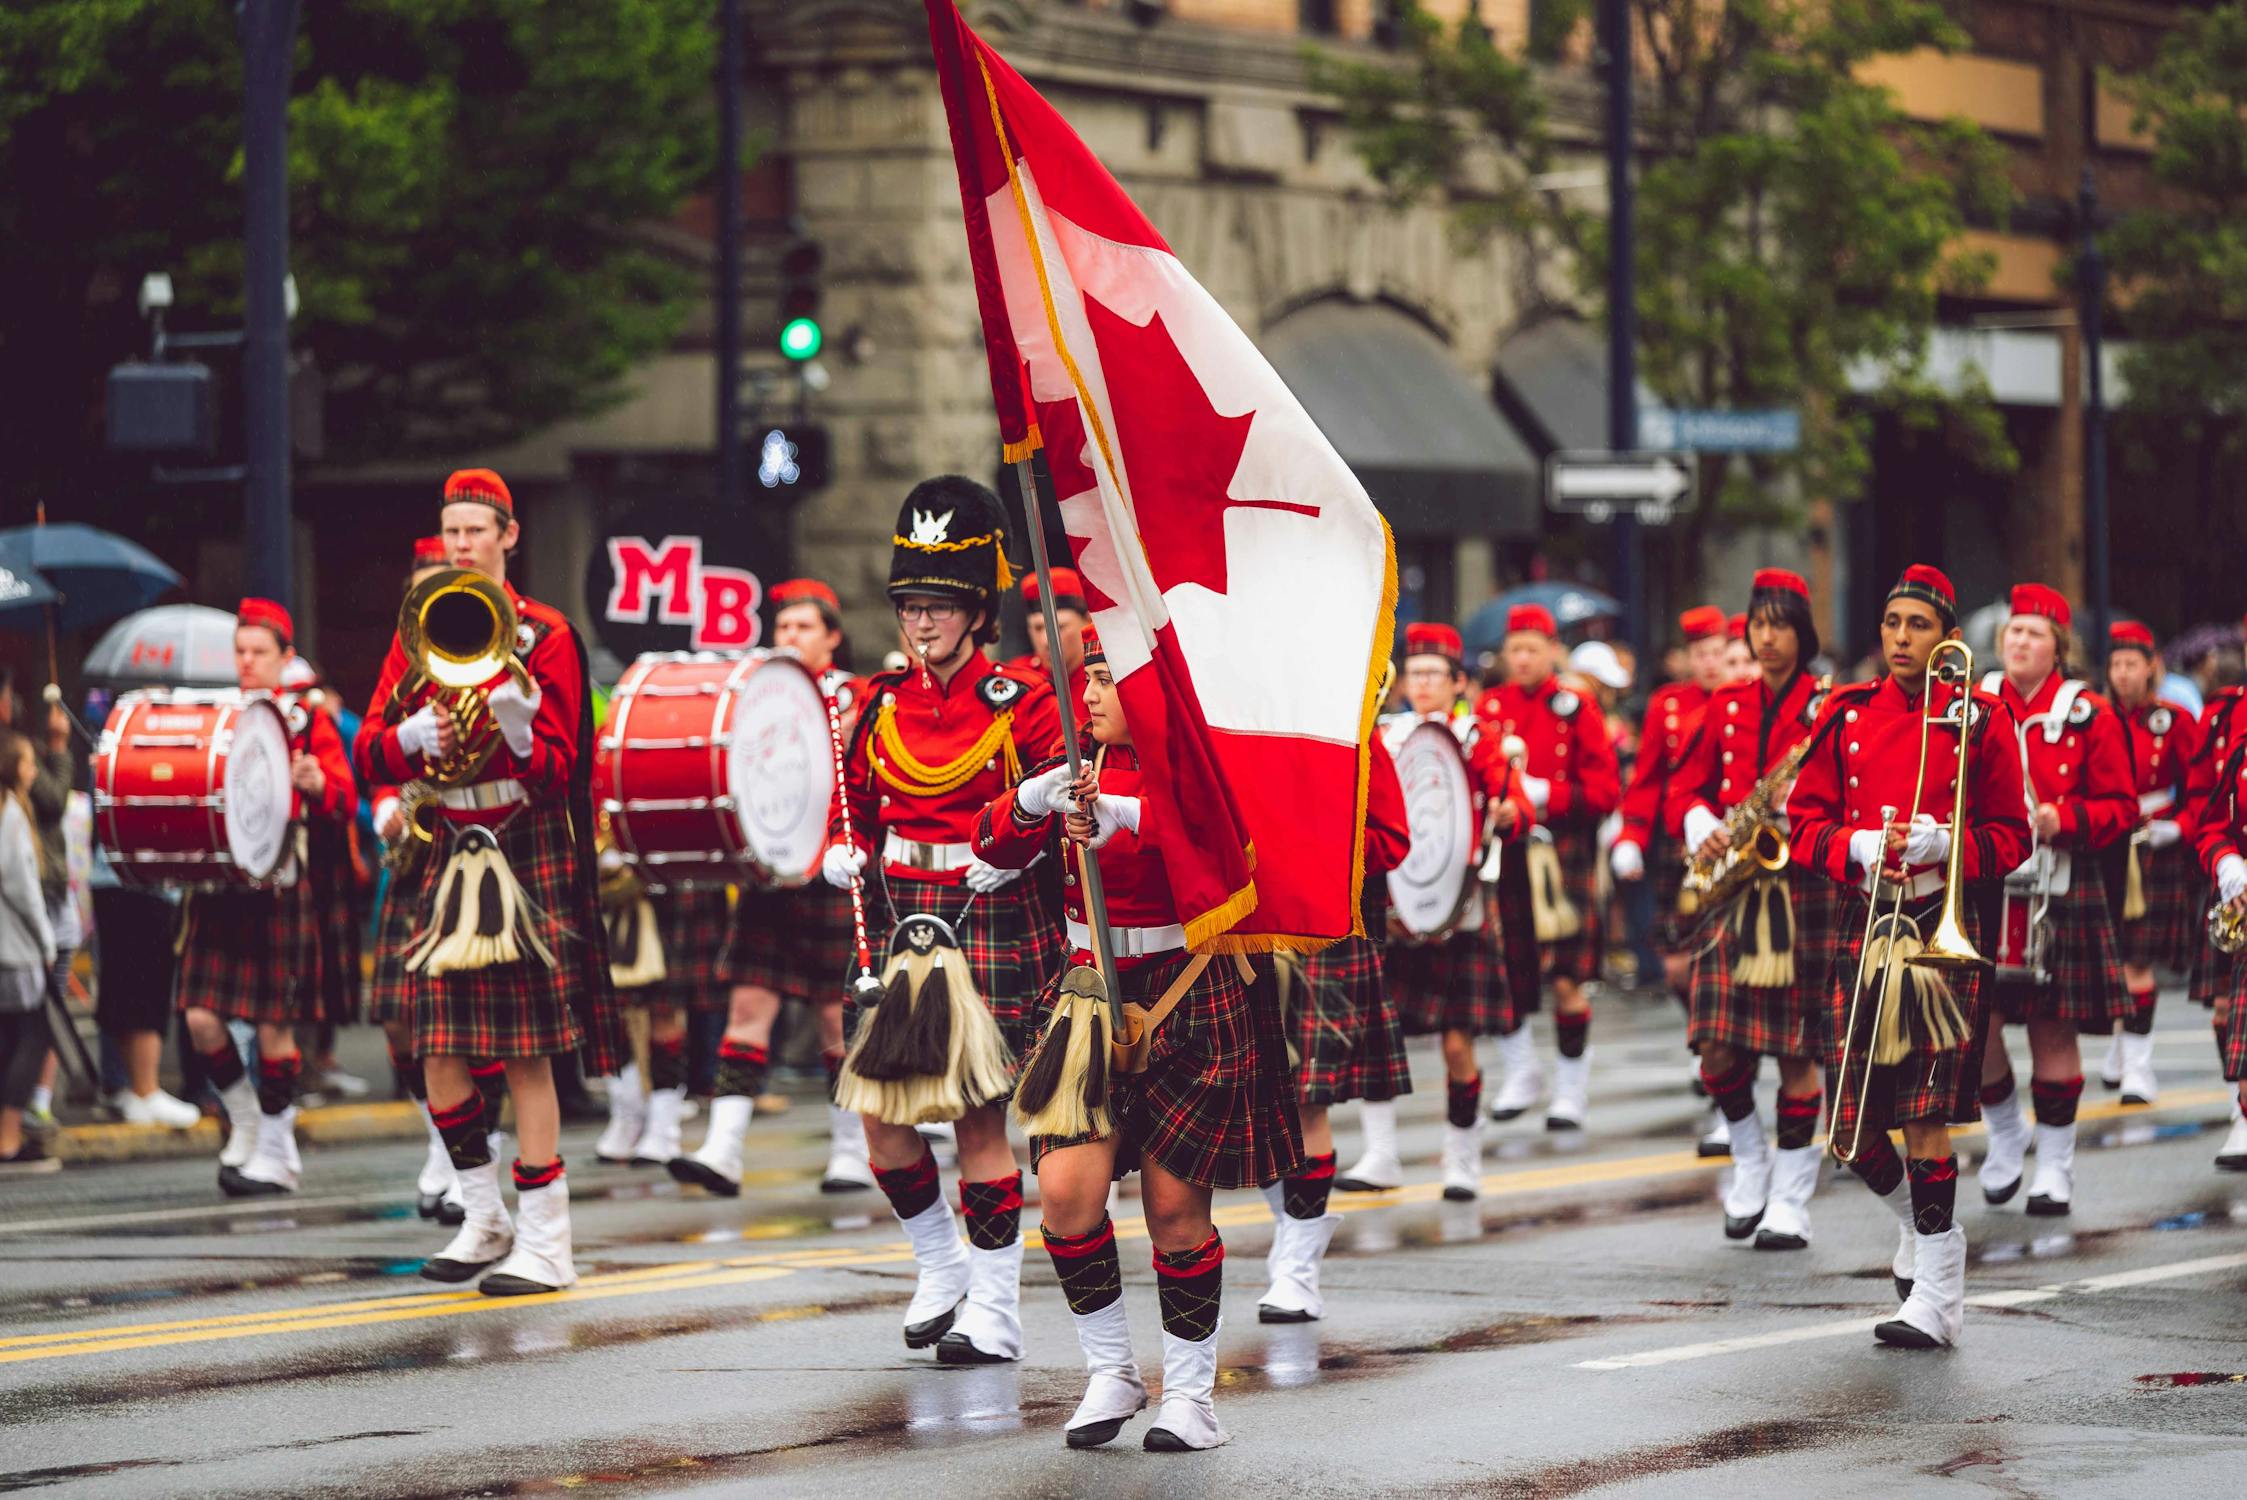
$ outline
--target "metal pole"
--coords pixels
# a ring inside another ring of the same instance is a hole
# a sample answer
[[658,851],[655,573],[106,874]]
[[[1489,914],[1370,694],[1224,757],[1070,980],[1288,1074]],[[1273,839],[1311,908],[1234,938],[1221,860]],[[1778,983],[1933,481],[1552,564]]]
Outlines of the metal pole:
[[[1609,447],[1619,454],[1637,448],[1636,375],[1636,334],[1632,165],[1633,113],[1629,0],[1600,0],[1600,14],[1605,33],[1607,99],[1606,136],[1609,207],[1608,311],[1609,315]],[[1652,642],[1638,639],[1644,617],[1642,536],[1635,511],[1619,507],[1613,526],[1613,573],[1616,596],[1623,609],[1622,634],[1642,648],[1642,659],[1652,658]]]
[[[1075,707],[1071,701],[1067,677],[1060,666],[1061,638],[1042,516],[1031,458],[1016,460],[1015,472],[1022,499],[1048,635],[1048,667],[1053,679],[1067,758],[1072,782],[1082,774],[1082,762],[1076,730]],[[1120,1036],[1124,1018],[1112,955],[1104,896],[1095,851],[1085,848],[1080,850],[1086,912],[1093,939],[1096,968],[1108,985],[1111,1022]]]
[[740,0],[721,0],[721,43],[718,67],[719,132],[716,242],[716,435],[718,495],[721,506],[733,506],[743,500],[745,479],[739,389],[741,362],[741,224],[740,149],[744,51]]
[[240,0],[238,13],[245,82],[243,134],[245,199],[244,272],[245,581],[249,591],[293,607],[293,540],[291,535],[288,320],[284,288],[288,267],[286,118],[299,0]]
[[2079,259],[2080,319],[2086,380],[2084,411],[2084,540],[2092,633],[2085,645],[2090,661],[2103,664],[2112,615],[2105,409],[2103,386],[2101,317],[2106,273],[2097,242],[2097,193],[2092,170],[2086,165],[2080,181],[2078,211],[2081,248]]

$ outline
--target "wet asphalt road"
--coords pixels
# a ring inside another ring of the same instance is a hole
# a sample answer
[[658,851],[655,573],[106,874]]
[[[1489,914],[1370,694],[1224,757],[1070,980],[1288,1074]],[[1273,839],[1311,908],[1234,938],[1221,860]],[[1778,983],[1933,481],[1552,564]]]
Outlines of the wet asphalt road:
[[[1723,1165],[1697,1162],[1675,1010],[1605,1002],[1597,1032],[1591,1131],[1567,1140],[1521,1122],[1492,1129],[1486,1193],[1477,1204],[1443,1204],[1432,1189],[1440,1090],[1406,1101],[1404,1141],[1417,1185],[1377,1199],[1343,1198],[1323,1324],[1264,1328],[1254,1319],[1269,1221],[1260,1196],[1227,1194],[1219,1212],[1230,1253],[1219,1409],[1236,1442],[1213,1454],[1157,1457],[1136,1446],[1144,1418],[1109,1450],[1072,1455],[1059,1434],[1082,1383],[1066,1310],[1039,1251],[1027,1258],[1024,1364],[953,1372],[903,1350],[896,1331],[913,1272],[896,1226],[874,1194],[822,1197],[823,1117],[807,1103],[752,1130],[756,1177],[738,1204],[704,1198],[653,1174],[593,1164],[589,1130],[570,1133],[581,1288],[554,1299],[488,1300],[418,1280],[415,1267],[445,1239],[411,1212],[418,1146],[308,1150],[305,1192],[281,1206],[226,1204],[199,1162],[93,1167],[0,1185],[0,1491],[84,1497],[639,1494],[1051,1495],[1702,1494],[1995,1493],[2014,1496],[2237,1494],[2247,1467],[2247,1178],[2211,1169],[2227,1110],[2202,1015],[2166,997],[2159,1043],[2163,1105],[2124,1112],[2092,1082],[2072,1220],[2030,1220],[1961,1186],[1972,1251],[1966,1343],[1947,1356],[1875,1349],[1869,1323],[1890,1314],[1891,1219],[1858,1185],[1830,1176],[1813,1207],[1815,1244],[1800,1254],[1758,1253],[1722,1240],[1715,1200]],[[1152,1373],[1160,1348],[1144,1233],[1129,1195],[1117,1214],[1139,1354]],[[1342,1110],[1343,1154],[1354,1154],[1354,1109]],[[1415,1076],[1437,1077],[1433,1054],[1415,1048]]]

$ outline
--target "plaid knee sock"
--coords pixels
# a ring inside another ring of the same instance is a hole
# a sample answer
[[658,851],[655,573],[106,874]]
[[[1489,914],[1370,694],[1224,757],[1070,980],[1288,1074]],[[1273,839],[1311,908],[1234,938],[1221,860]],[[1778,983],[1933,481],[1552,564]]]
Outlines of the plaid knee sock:
[[562,1159],[558,1155],[549,1163],[536,1167],[529,1167],[519,1158],[513,1163],[512,1172],[514,1183],[519,1192],[534,1190],[545,1187],[562,1177],[564,1168]]
[[925,1146],[918,1162],[905,1168],[890,1170],[877,1169],[875,1173],[878,1185],[887,1197],[894,1211],[901,1220],[909,1220],[926,1211],[939,1200],[939,1185],[935,1157]]
[[1212,1337],[1218,1324],[1221,1304],[1224,1245],[1215,1230],[1199,1246],[1180,1252],[1155,1251],[1153,1262],[1157,1277],[1161,1320],[1165,1332],[1187,1341],[1200,1342]]
[[1979,1097],[1981,1106],[1985,1111],[2002,1104],[2014,1096],[2017,1082],[2009,1070],[2001,1080],[1994,1082],[1985,1082],[1981,1085]]
[[1958,1163],[1955,1154],[1941,1159],[1913,1159],[1908,1163],[1916,1230],[1923,1235],[1937,1235],[1947,1233],[1953,1225],[1958,1174]]
[[1588,1044],[1588,1033],[1592,1017],[1588,1008],[1579,1014],[1556,1016],[1557,1053],[1564,1058],[1577,1058],[1583,1055]]
[[480,1092],[472,1091],[452,1106],[438,1107],[433,1104],[431,1113],[455,1170],[465,1171],[491,1164],[492,1158],[489,1134],[486,1124],[486,1103]]
[[2150,986],[2141,991],[2135,990],[2130,992],[2132,1010],[2123,1023],[2124,1031],[2136,1035],[2150,1035],[2153,1028],[2157,994],[2156,989]]
[[257,1089],[261,1113],[267,1115],[279,1115],[295,1102],[301,1073],[301,1056],[293,1054],[282,1058],[261,1056]]
[[685,1083],[684,1034],[651,1039],[649,1049],[650,1088],[655,1092],[679,1088]]
[[721,1040],[718,1050],[718,1063],[714,1092],[717,1097],[737,1096],[753,1098],[762,1093],[766,1086],[769,1068],[769,1050],[762,1045],[730,1039]]
[[1019,1236],[1023,1175],[1019,1170],[1004,1177],[982,1182],[961,1182],[962,1211],[970,1244],[976,1249],[997,1251],[1015,1243]]
[[1450,1125],[1460,1128],[1470,1128],[1475,1122],[1483,1091],[1483,1077],[1479,1072],[1475,1077],[1464,1082],[1450,1081],[1447,1086],[1447,1120]]
[[1801,1096],[1792,1096],[1781,1092],[1777,1104],[1776,1142],[1780,1150],[1802,1149],[1813,1144],[1822,1111],[1822,1095],[1818,1093]]
[[480,1063],[472,1063],[470,1071],[472,1081],[483,1102],[484,1129],[497,1130],[500,1125],[502,1109],[509,1094],[505,1063],[497,1060],[488,1060]]
[[1711,1072],[1705,1060],[1700,1071],[1706,1093],[1729,1121],[1743,1120],[1755,1112],[1754,1090],[1759,1060],[1759,1056],[1751,1053],[1722,1074]]
[[1071,1311],[1079,1315],[1091,1314],[1115,1302],[1121,1295],[1121,1270],[1112,1221],[1105,1214],[1099,1224],[1082,1236],[1065,1236],[1047,1228],[1041,1236]]
[[[229,1040],[216,1049],[201,1054],[207,1077],[213,1088],[222,1092],[242,1080],[247,1072],[238,1049]],[[2219,1028],[2218,1037],[2220,1051],[2222,1036]]]
[[1300,1172],[1283,1180],[1283,1210],[1288,1217],[1303,1220],[1318,1219],[1326,1214],[1331,1189],[1336,1173],[1336,1154],[1307,1157]]
[[2031,1079],[2031,1092],[2037,1123],[2050,1126],[2062,1126],[2075,1124],[2084,1079],[2079,1075],[2073,1078],[2055,1080]]
[[1875,1194],[1885,1198],[1901,1184],[1905,1175],[1905,1164],[1884,1132],[1867,1139],[1849,1167]]
[[409,1052],[402,1052],[394,1045],[388,1045],[386,1049],[393,1072],[410,1097],[426,1103],[426,1079],[420,1057]]

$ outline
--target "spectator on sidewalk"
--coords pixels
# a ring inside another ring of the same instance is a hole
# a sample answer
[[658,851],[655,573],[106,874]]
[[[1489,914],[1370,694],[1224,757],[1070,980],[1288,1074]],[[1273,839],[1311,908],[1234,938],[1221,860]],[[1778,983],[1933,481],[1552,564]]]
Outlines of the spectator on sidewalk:
[[11,729],[0,728],[0,1174],[55,1170],[58,1165],[46,1152],[42,1141],[24,1130],[26,1107],[49,1049],[44,1005],[46,987],[57,949],[42,893],[41,850],[27,794],[38,770],[32,743]]
[[200,1108],[160,1088],[159,1072],[166,1035],[173,1024],[172,983],[179,910],[175,894],[124,888],[97,845],[91,879],[96,965],[96,1016],[103,1038],[105,1088],[113,1059],[122,1075],[108,1095],[110,1104],[127,1123],[185,1129],[202,1119]]

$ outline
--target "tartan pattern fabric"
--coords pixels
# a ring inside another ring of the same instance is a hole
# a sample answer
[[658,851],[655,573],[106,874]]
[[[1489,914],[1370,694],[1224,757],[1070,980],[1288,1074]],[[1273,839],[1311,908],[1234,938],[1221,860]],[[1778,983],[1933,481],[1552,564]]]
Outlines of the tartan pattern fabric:
[[[1864,1137],[1917,1120],[1965,1124],[1981,1119],[1980,1082],[1987,1023],[1984,976],[1973,971],[1949,975],[1967,1038],[1961,1046],[1940,1050],[1921,1040],[1896,1066],[1874,1069],[1870,1090],[1863,1089],[1863,1065],[1874,1007],[1868,1001],[1859,1018],[1859,1034],[1845,1078],[1840,1065],[1857,967],[1863,946],[1867,901],[1861,890],[1836,887],[1833,981],[1827,987],[1828,1012],[1825,1057],[1827,1091],[1834,1115],[1828,1148],[1843,1151],[1857,1137],[1861,1093],[1865,1100]],[[1940,894],[1904,906],[1923,934],[1933,931],[1940,907]],[[1962,919],[1969,936],[1980,946],[1977,901],[1964,902]]]
[[2212,1007],[2230,992],[2236,970],[2235,956],[2221,953],[2208,943],[2204,925],[2196,942],[2196,957],[2188,976],[2188,996],[2192,1003],[2205,1007]]
[[288,886],[262,890],[196,891],[187,898],[174,990],[180,1010],[202,1007],[226,1018],[266,1024],[315,1023],[338,1018],[327,1015],[320,977],[323,920],[309,880],[301,877]]
[[1573,938],[1541,945],[1543,975],[1589,982],[1599,976],[1602,940],[1601,910],[1597,892],[1597,869],[1600,858],[1596,828],[1565,825],[1553,830],[1554,846],[1561,863],[1563,888],[1582,919],[1582,928]]
[[2232,964],[2231,969],[2231,983],[2224,1026],[2217,1038],[2225,1080],[2235,1083],[2247,1077],[2247,964]]
[[[1147,1069],[1137,1074],[1110,1073],[1110,1105],[1119,1138],[1114,1172],[1118,1179],[1150,1159],[1184,1182],[1217,1189],[1258,1187],[1298,1170],[1304,1160],[1300,1124],[1287,1065],[1283,1028],[1267,977],[1252,994],[1229,955],[1214,958],[1154,1035]],[[1120,977],[1121,1000],[1152,1006],[1187,965],[1190,956],[1182,950],[1128,969]],[[1033,1165],[1048,1151],[1089,1142],[1092,1136],[1034,1138],[1031,1143]],[[1039,998],[1038,1013],[1046,1015],[1059,988],[1058,976]]]
[[1419,944],[1391,941],[1382,957],[1382,966],[1404,1036],[1423,1036],[1453,1029],[1475,1035],[1497,1035],[1514,1030],[1517,1020],[1498,932],[1497,917],[1486,895],[1483,926],[1479,931],[1455,933],[1441,943]]
[[410,1020],[406,1000],[407,978],[404,959],[414,936],[431,862],[425,858],[412,874],[402,877],[393,870],[379,898],[374,931],[374,959],[367,993],[369,1021],[378,1024],[405,1024]]
[[1290,1028],[1297,1064],[1295,1075],[1298,1099],[1304,1105],[1332,1105],[1355,1099],[1385,1101],[1411,1092],[1411,1081],[1397,1009],[1385,982],[1381,945],[1365,938],[1347,938],[1304,960],[1301,983],[1294,988]]
[[2046,919],[2048,934],[2045,961],[2052,978],[2048,985],[1996,982],[1993,991],[1995,1003],[2006,1024],[2019,1024],[2033,1018],[2073,1022],[2081,1033],[2106,1036],[2131,1010],[2099,866],[2095,859],[2079,855],[2073,860],[2070,891],[2054,898]]
[[2139,853],[2147,914],[2137,921],[2119,922],[2117,936],[2123,963],[2184,973],[2191,967],[2204,936],[2204,916],[2210,893],[2189,845],[2181,842],[2162,849],[2140,848]]
[[339,1024],[355,1023],[360,1015],[363,989],[362,936],[366,914],[361,904],[348,827],[326,823],[312,823],[306,827],[312,891],[320,938],[319,977],[324,1021]]
[[1678,903],[1685,872],[1685,852],[1678,840],[1659,835],[1644,853],[1647,878],[1652,883],[1656,946],[1661,950],[1672,953],[1683,952],[1692,941],[1700,917],[1679,913]]
[[[1047,916],[1033,886],[1025,877],[979,897],[963,884],[949,885],[911,873],[886,870],[867,890],[870,941],[877,970],[886,962],[889,928],[874,925],[875,910],[901,918],[917,913],[930,914],[949,924],[958,939],[981,994],[1017,1060],[1027,1060],[1049,1001],[1041,996],[1042,989],[1057,988],[1067,957],[1064,934]],[[855,1036],[858,1008],[845,999],[845,1037]],[[829,983],[841,984],[844,973],[839,966]],[[881,900],[886,883],[888,902]]]
[[[850,894],[816,878],[801,888],[742,891],[734,908],[724,961],[732,985],[757,987],[815,1004],[841,998],[855,964],[855,938]],[[868,885],[868,936],[878,970],[888,929],[874,917],[880,906],[879,885]]]
[[1771,1056],[1817,1058],[1824,1055],[1827,1024],[1826,989],[1832,982],[1835,912],[1840,892],[1835,882],[1799,864],[1790,864],[1783,876],[1791,899],[1796,980],[1792,986],[1756,987],[1739,984],[1732,973],[1740,939],[1733,922],[1745,892],[1708,917],[1694,937],[1690,1040],[1696,1050],[1706,1042]]
[[665,979],[641,992],[650,1003],[679,1006],[694,1011],[727,1012],[730,1002],[728,951],[732,912],[726,886],[694,886],[651,893],[666,970]]
[[[550,969],[533,954],[511,963],[431,977],[425,972],[406,974],[405,1000],[418,1055],[493,1059],[541,1057],[579,1050],[588,1075],[613,1075],[625,1060],[617,1011],[605,986],[595,995],[588,995],[582,944],[588,941],[571,919],[581,905],[573,879],[576,850],[565,808],[531,803],[492,827],[505,857],[529,899],[540,934],[557,961]],[[433,921],[438,879],[456,836],[454,825],[440,819],[416,905],[415,936],[428,930]]]

